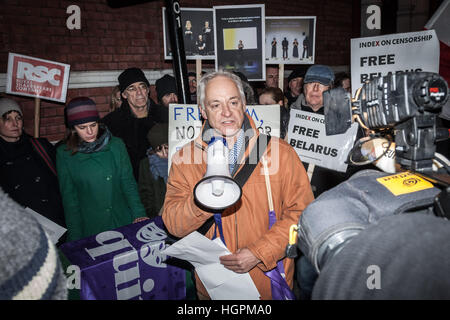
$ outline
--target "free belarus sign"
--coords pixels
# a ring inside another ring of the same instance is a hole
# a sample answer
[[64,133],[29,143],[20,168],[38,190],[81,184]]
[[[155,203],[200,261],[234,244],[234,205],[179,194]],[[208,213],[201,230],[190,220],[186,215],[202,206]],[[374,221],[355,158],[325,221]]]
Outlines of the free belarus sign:
[[292,109],[290,113],[290,120],[287,134],[289,143],[294,149],[302,161],[322,167],[341,172],[346,172],[347,168],[346,159],[353,145],[357,134],[358,124],[354,122],[351,127],[343,134],[326,136],[325,119],[324,115]]
[[13,53],[9,53],[7,78],[6,93],[39,98],[65,103],[69,77],[70,65],[17,54]]

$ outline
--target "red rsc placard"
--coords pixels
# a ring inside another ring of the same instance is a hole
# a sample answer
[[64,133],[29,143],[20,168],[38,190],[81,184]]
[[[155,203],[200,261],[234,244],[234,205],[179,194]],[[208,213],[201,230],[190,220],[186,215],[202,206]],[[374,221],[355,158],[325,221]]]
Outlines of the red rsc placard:
[[69,77],[70,65],[12,53],[9,54],[6,92],[11,94],[42,98],[65,103]]

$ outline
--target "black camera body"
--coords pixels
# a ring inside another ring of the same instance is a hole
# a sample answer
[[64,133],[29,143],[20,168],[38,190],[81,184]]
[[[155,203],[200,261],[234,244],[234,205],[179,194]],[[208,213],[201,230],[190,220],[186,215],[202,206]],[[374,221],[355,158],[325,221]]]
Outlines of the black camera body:
[[448,98],[449,89],[447,83],[439,74],[428,72],[401,72],[376,78],[364,84],[357,92],[354,99],[341,88],[334,88],[323,93],[326,134],[331,135],[344,133],[351,125],[353,118],[357,119],[361,126],[367,129],[380,131],[393,130],[395,135],[396,151],[396,160],[403,168],[420,172],[430,172],[432,168],[432,161],[435,151],[435,143],[440,137],[440,133],[436,126],[436,117]]

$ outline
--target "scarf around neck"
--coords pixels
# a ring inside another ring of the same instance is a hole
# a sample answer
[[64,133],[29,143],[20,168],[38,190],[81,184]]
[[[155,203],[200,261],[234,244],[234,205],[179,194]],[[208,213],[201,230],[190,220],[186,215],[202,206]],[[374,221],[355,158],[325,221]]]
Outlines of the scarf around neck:
[[104,125],[99,123],[99,130],[103,129],[104,130],[103,134],[94,141],[89,143],[84,141],[80,142],[78,150],[79,152],[89,154],[87,153],[92,153],[100,151],[108,144],[111,138],[111,134],[108,128]]

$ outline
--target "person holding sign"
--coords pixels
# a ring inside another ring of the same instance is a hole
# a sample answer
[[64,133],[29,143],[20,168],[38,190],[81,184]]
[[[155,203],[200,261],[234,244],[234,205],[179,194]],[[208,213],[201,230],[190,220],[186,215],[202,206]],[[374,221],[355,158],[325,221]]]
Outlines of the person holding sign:
[[[200,228],[205,232],[205,236],[211,239],[219,236],[232,254],[220,257],[220,263],[228,269],[238,273],[249,273],[262,299],[276,299],[272,278],[268,274],[279,270],[279,264],[283,265],[285,276],[283,282],[292,289],[294,266],[293,261],[285,257],[285,250],[288,240],[290,226],[297,223],[301,213],[312,200],[313,196],[307,176],[302,164],[294,150],[283,140],[273,137],[267,142],[267,137],[260,134],[250,116],[245,112],[246,108],[245,96],[241,80],[234,74],[222,70],[204,75],[198,85],[199,103],[204,121],[201,134],[193,141],[182,148],[173,156],[162,217],[169,232],[177,237],[183,237]],[[204,177],[207,165],[202,159],[207,160],[208,144],[213,137],[223,137],[229,150],[228,164],[231,176],[235,178],[248,169],[252,158],[255,166],[242,187],[242,197],[233,205],[223,210],[214,224],[204,224],[217,218],[217,213],[207,209],[195,200],[193,193],[195,185]],[[208,299],[209,295],[197,276],[197,291],[200,299]],[[251,157],[261,144],[263,140],[263,152],[259,161]],[[273,199],[273,216],[269,213],[269,199]],[[270,181],[272,198],[268,193],[266,178]],[[273,225],[269,224],[269,217],[275,218]],[[264,165],[270,163],[270,169]],[[218,231],[215,235],[216,225]],[[268,169],[266,175],[264,169]]]
[[309,67],[304,78],[303,92],[291,106],[291,108],[320,114],[324,115],[323,98],[322,96],[323,92],[331,88],[334,80],[334,73],[329,66],[322,65],[314,65]]
[[78,97],[70,101],[67,105],[67,123],[70,130],[63,144],[57,148],[57,169],[59,182],[68,230],[68,240],[72,241],[139,221],[146,217],[145,210],[140,200],[136,182],[132,173],[132,168],[126,148],[122,140],[113,136],[105,125],[98,123],[99,115],[94,101],[85,97]]
[[[55,163],[55,157],[56,151],[53,145],[45,138],[33,138],[24,131],[23,113],[17,102],[8,98],[0,98],[0,186],[11,198],[24,207],[29,208],[54,222],[62,227],[66,226],[62,201],[59,189]],[[64,238],[60,238],[60,242],[64,242]]]
[[[324,115],[323,98],[323,92],[329,89],[333,86],[334,74],[330,67],[323,65],[313,65],[307,69],[304,79],[304,83],[303,92],[291,106],[292,110],[300,110],[308,112],[312,114]],[[340,172],[303,162],[311,177],[311,184],[315,197],[319,197],[322,193],[336,186],[350,177],[356,170],[347,168],[347,172]],[[297,277],[300,287],[300,298],[303,300],[309,300],[311,295],[314,283],[318,275],[309,261],[305,256],[301,256],[297,261]],[[301,126],[295,129],[302,135],[310,137],[318,138],[319,132],[320,131]]]

